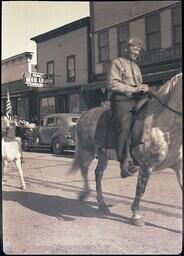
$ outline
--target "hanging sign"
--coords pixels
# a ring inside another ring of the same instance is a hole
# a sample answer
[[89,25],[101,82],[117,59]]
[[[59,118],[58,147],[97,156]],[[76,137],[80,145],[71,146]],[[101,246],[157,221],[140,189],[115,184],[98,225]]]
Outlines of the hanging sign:
[[31,72],[25,72],[24,74],[23,72],[23,76],[24,84],[25,84],[30,87],[52,87],[53,85],[53,75],[43,73]]

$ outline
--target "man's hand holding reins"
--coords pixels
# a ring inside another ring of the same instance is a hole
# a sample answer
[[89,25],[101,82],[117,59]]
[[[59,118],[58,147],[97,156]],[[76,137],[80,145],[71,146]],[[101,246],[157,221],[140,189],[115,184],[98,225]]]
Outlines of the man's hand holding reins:
[[136,87],[134,93],[138,93],[143,92],[145,93],[149,91],[149,86],[146,84],[141,84],[140,86]]

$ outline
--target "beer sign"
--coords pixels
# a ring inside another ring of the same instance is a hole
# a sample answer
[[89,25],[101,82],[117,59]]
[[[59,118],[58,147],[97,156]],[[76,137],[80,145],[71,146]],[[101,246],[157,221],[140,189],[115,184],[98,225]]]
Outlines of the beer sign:
[[49,87],[53,86],[53,75],[43,73],[31,72],[25,72],[24,74],[23,72],[23,76],[24,84],[25,84],[30,87]]

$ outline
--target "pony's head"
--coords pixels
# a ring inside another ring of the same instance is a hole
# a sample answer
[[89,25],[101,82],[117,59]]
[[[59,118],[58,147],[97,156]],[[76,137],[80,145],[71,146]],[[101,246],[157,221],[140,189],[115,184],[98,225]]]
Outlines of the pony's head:
[[1,117],[1,124],[2,130],[4,130],[10,128],[10,120],[4,115],[2,116]]

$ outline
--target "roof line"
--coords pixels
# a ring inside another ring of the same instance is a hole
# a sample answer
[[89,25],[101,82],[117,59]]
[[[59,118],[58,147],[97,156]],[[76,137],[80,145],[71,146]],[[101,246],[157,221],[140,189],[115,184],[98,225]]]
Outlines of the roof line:
[[39,35],[31,38],[31,40],[35,41],[36,42],[40,42],[45,41],[47,40],[58,36],[72,31],[88,25],[90,20],[90,17],[88,16],[83,18],[82,18],[73,22],[69,23],[65,25],[49,31],[45,33]]

